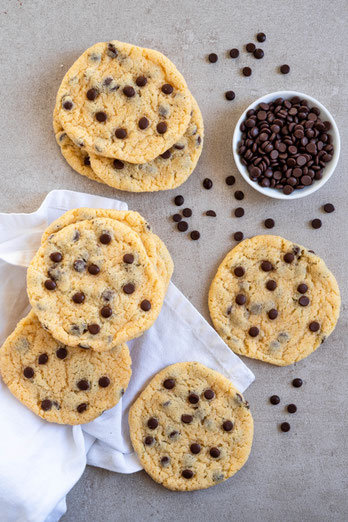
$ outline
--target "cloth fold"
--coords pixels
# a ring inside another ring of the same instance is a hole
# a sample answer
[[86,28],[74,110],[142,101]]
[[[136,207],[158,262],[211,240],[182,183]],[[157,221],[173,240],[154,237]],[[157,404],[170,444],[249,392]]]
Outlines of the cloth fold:
[[[141,466],[131,446],[127,419],[129,407],[142,389],[159,370],[175,362],[196,360],[220,372],[230,379],[240,391],[244,392],[254,379],[253,374],[239,358],[229,349],[214,330],[171,282],[160,314],[154,325],[139,338],[128,343],[132,360],[132,378],[124,396],[117,405],[87,425],[73,426],[51,424],[38,417],[14,398],[0,379],[0,505],[1,519],[5,521],[57,522],[66,510],[65,496],[81,476],[87,464],[122,473],[132,473],[140,470]],[[54,220],[66,211],[78,207],[105,208],[127,210],[127,203],[98,196],[63,190],[55,190],[49,193],[37,211],[30,214],[0,214],[0,301],[2,312],[0,320],[0,343],[2,344],[17,323],[30,310],[26,294],[26,269],[39,245],[43,230]]]

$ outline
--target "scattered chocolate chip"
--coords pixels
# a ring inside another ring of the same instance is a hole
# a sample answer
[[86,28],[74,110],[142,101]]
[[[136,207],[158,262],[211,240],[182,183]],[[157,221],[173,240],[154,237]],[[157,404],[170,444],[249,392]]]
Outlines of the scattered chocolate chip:
[[102,244],[106,245],[110,243],[111,241],[111,236],[109,234],[105,233],[104,233],[100,235],[99,240]]
[[110,384],[110,380],[107,376],[103,376],[99,379],[98,383],[100,387],[105,388],[109,386]]
[[231,90],[230,91],[226,91],[225,94],[225,98],[229,101],[231,101],[235,99],[235,92]]
[[50,254],[50,258],[53,262],[58,263],[62,261],[63,257],[61,253],[59,252],[55,252]]
[[284,64],[280,66],[280,72],[283,74],[288,74],[290,71],[290,66],[286,64]]
[[133,293],[135,290],[135,285],[132,283],[128,283],[123,286],[123,292],[128,295]]
[[270,291],[274,291],[276,289],[277,285],[276,281],[272,280],[268,280],[266,283],[266,288]]
[[207,215],[205,216],[216,217],[216,212],[212,210],[207,210],[205,214]]
[[323,210],[327,213],[331,213],[334,212],[335,208],[333,204],[329,203],[328,203],[323,206]]
[[165,122],[159,122],[156,128],[158,133],[160,134],[164,134],[167,130],[167,123]]
[[107,119],[107,115],[104,111],[100,111],[95,114],[95,116],[97,121],[100,122],[105,122]]
[[230,57],[234,59],[238,57],[239,55],[239,50],[236,48],[232,48],[234,49],[231,49],[229,53]]
[[173,221],[177,223],[181,221],[182,220],[182,216],[179,214],[174,214],[173,217]]
[[100,268],[96,265],[94,264],[90,264],[88,267],[88,272],[92,275],[96,275],[100,272]]
[[86,267],[86,263],[82,260],[75,260],[73,264],[73,266],[74,270],[80,273],[84,271]]
[[158,426],[158,420],[156,418],[152,417],[148,420],[147,425],[148,427],[153,430],[154,428],[155,430]]
[[177,227],[180,232],[184,232],[188,230],[188,223],[185,221],[180,221],[177,225]]
[[280,397],[277,395],[273,395],[270,397],[270,401],[272,405],[278,405],[280,402]]
[[77,409],[77,412],[81,414],[82,413],[86,411],[88,407],[88,404],[86,403],[82,403],[78,405],[76,409]]
[[208,55],[208,59],[210,63],[216,63],[218,61],[218,57],[216,53],[211,53]]
[[243,232],[239,231],[238,231],[234,233],[234,237],[235,241],[242,241],[244,237],[244,236]]
[[136,81],[136,85],[139,87],[144,87],[147,83],[147,78],[144,76],[140,76],[138,77],[137,77]]
[[180,206],[183,205],[184,201],[184,197],[181,195],[179,195],[174,198],[174,202],[176,206]]
[[110,306],[104,306],[103,308],[102,306],[100,313],[102,317],[107,318],[111,317],[112,315],[112,310]]
[[242,70],[243,75],[246,77],[250,77],[252,73],[252,69],[249,67],[244,67]]
[[244,216],[244,209],[241,207],[239,207],[235,209],[234,213],[235,217],[239,217],[237,218]]
[[200,237],[200,232],[195,230],[190,233],[190,236],[193,241],[194,240],[198,240]]
[[301,296],[299,300],[299,304],[302,306],[308,306],[309,302],[310,302],[308,297],[306,296]]
[[52,290],[56,289],[56,282],[52,279],[47,279],[44,284],[44,285],[47,290]]
[[234,425],[233,426],[233,422],[229,420],[225,420],[227,421],[224,421],[222,425],[223,429],[223,430],[228,432],[232,430]]
[[190,446],[190,450],[192,454],[196,454],[200,453],[201,449],[201,448],[200,444],[196,443],[192,443]]
[[298,378],[294,378],[296,379],[293,379],[292,384],[295,388],[297,388],[301,387],[303,383],[302,379]]
[[189,208],[184,208],[182,212],[184,217],[191,217],[192,215],[192,210]]
[[259,335],[259,330],[258,328],[254,326],[255,327],[251,327],[248,332],[251,337],[255,337]]
[[292,414],[296,412],[297,410],[297,406],[294,404],[289,404],[287,407],[287,411]]
[[270,311],[269,309],[268,315],[269,319],[273,320],[277,318],[278,316],[278,311],[275,309],[271,309]]
[[297,290],[299,293],[303,294],[307,292],[308,290],[308,286],[306,284],[302,283],[303,284],[298,285]]
[[188,401],[192,404],[197,404],[199,401],[199,397],[198,395],[194,393],[190,393],[188,397]]
[[254,43],[247,43],[245,47],[247,52],[249,53],[253,53],[255,51],[256,47]]
[[235,299],[235,302],[239,305],[244,305],[246,302],[246,296],[243,294],[238,294]]
[[73,106],[73,103],[70,101],[64,101],[62,104],[63,108],[66,110],[71,110]]
[[41,403],[41,409],[45,411],[47,411],[51,410],[52,406],[52,401],[48,399],[44,399]]
[[203,181],[203,187],[208,190],[210,190],[212,188],[213,184],[212,180],[208,178],[205,178]]
[[56,356],[60,359],[62,360],[66,358],[68,354],[67,348],[61,347],[56,350]]
[[258,42],[262,42],[261,43],[265,41],[266,40],[266,36],[265,33],[261,32],[259,33],[258,33],[256,37]]
[[286,263],[291,264],[294,260],[295,257],[294,256],[292,253],[286,253],[283,258]]
[[123,93],[124,93],[126,97],[133,97],[135,94],[135,89],[131,86],[128,85],[123,88]]
[[321,228],[322,224],[322,221],[320,219],[316,218],[311,221],[311,225],[313,229],[317,229]]
[[144,440],[144,444],[149,446],[153,444],[154,442],[154,438],[150,436],[146,436]]
[[184,469],[181,474],[183,478],[187,479],[191,479],[193,476],[193,471],[188,469]]
[[268,272],[272,270],[273,268],[273,266],[271,262],[264,260],[266,261],[262,261],[261,265],[260,265],[262,270],[266,272]]
[[84,379],[77,382],[77,388],[78,386],[79,390],[84,391],[88,390],[90,387],[89,382],[86,380]]
[[127,136],[127,130],[123,128],[118,128],[117,130],[116,128],[115,134],[118,139],[125,139]]
[[93,88],[92,88],[88,90],[86,94],[88,100],[93,101],[98,97],[99,93],[97,89]]
[[204,391],[204,397],[208,400],[209,400],[213,399],[215,395],[213,390],[209,389],[208,389]]
[[84,302],[85,298],[85,294],[82,292],[76,292],[72,297],[73,302],[75,302],[77,304],[82,304]]
[[181,421],[186,424],[190,424],[193,420],[193,416],[188,414],[183,414],[181,417]]
[[26,367],[25,369],[24,367],[23,373],[24,377],[27,377],[25,378],[30,379],[34,377],[34,370],[30,367]]
[[141,117],[143,118],[140,118],[138,123],[138,127],[142,130],[146,129],[149,125],[149,120],[145,117]]
[[234,193],[234,196],[237,201],[238,200],[243,200],[244,198],[244,193],[241,191],[239,190]]
[[286,432],[290,431],[290,424],[286,422],[284,422],[280,425],[281,431]]
[[46,364],[48,361],[48,355],[45,353],[41,354],[40,354],[38,358],[38,364],[43,365],[41,364]]
[[100,326],[97,324],[91,324],[87,326],[89,332],[93,335],[95,335],[99,333],[100,331]]
[[235,181],[235,177],[231,175],[231,176],[226,177],[225,181],[227,185],[231,186],[234,185]]
[[244,276],[245,272],[244,268],[240,266],[239,266],[234,269],[234,275],[235,273],[236,277],[240,277]]
[[150,301],[149,301],[145,299],[145,300],[142,301],[140,305],[141,309],[146,312],[150,310],[151,309],[151,305]]
[[275,225],[275,221],[271,218],[269,218],[264,221],[264,223],[265,227],[269,229],[273,228]]
[[134,255],[132,254],[125,254],[123,257],[123,261],[127,264],[132,264],[134,261]]
[[258,48],[254,50],[253,54],[256,59],[262,59],[264,56],[264,51],[262,49]]
[[319,331],[320,327],[320,324],[318,322],[314,321],[309,324],[309,329],[311,332],[315,332]]
[[211,457],[216,458],[218,458],[220,455],[220,450],[218,448],[214,447],[212,448],[211,448],[209,452]]

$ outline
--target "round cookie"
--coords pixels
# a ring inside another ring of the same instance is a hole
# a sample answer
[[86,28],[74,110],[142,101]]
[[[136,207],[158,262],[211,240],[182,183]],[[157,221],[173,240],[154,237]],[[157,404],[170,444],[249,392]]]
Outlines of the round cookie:
[[90,159],[88,153],[83,149],[73,143],[64,130],[59,120],[58,116],[57,105],[54,110],[53,119],[53,126],[57,143],[59,145],[62,155],[70,166],[78,173],[94,181],[102,183],[102,182],[94,172],[90,165]]
[[108,185],[117,189],[132,192],[147,192],[172,189],[177,187],[186,181],[195,168],[202,150],[204,132],[202,115],[196,101],[192,98],[192,114],[190,122],[183,137],[162,155],[147,163],[138,165],[104,157],[94,154],[90,154],[91,167],[97,176]]
[[155,481],[172,490],[193,490],[207,488],[225,480],[234,474],[245,464],[251,449],[253,434],[253,421],[247,402],[227,378],[197,362],[185,362],[168,366],[154,377],[132,406],[129,415],[130,436],[134,448],[144,469]]
[[89,350],[62,345],[43,329],[32,310],[28,316],[21,320],[14,331],[8,338],[0,350],[0,368],[1,376],[13,395],[36,414],[48,421],[63,424],[83,424],[91,421],[118,403],[128,385],[131,374],[131,358],[126,344],[116,346],[106,353],[102,354]]
[[90,347],[98,351],[109,350],[115,345],[137,337],[152,325],[160,312],[166,289],[166,285],[148,256],[140,237],[128,226],[116,220],[108,218],[96,218],[67,225],[50,236],[41,246],[28,268],[27,287],[30,302],[41,323],[58,340],[71,346]]
[[307,249],[280,237],[269,235],[261,235],[245,240],[229,252],[219,267],[217,273],[212,282],[209,293],[209,309],[214,326],[221,337],[234,352],[280,366],[288,365],[301,360],[313,352],[332,332],[338,320],[340,305],[340,295],[337,283],[333,275],[326,266],[323,260]]
[[85,51],[72,66],[63,79],[57,95],[57,103],[59,110],[59,118],[64,129],[75,143],[80,143],[89,152],[134,163],[145,163],[152,160],[170,148],[185,132],[190,120],[191,104],[191,97],[185,81],[172,62],[161,53],[114,40],[106,43],[98,43]]

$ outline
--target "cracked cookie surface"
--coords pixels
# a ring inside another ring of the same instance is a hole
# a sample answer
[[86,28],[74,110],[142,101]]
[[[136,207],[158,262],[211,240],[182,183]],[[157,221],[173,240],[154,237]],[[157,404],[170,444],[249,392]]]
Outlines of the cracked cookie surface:
[[130,436],[133,446],[145,470],[155,481],[172,490],[193,490],[207,488],[225,480],[234,474],[245,464],[251,449],[253,434],[253,421],[248,404],[239,392],[227,378],[197,362],[185,362],[172,365],[159,372],[149,383],[132,406],[129,415]]
[[61,123],[70,138],[89,152],[133,163],[145,163],[152,160],[170,148],[185,132],[190,120],[191,104],[191,97],[184,79],[172,62],[161,53],[114,40],[110,42],[97,43],[82,54],[65,75],[57,94],[57,104]]
[[0,372],[11,393],[33,412],[48,421],[63,424],[81,424],[89,422],[117,404],[127,388],[131,374],[131,358],[126,344],[122,344],[103,354],[88,350],[64,345],[55,340],[41,325],[32,310],[28,316],[21,320],[14,331],[8,338],[0,350]]
[[235,353],[281,366],[292,364],[310,355],[332,332],[338,320],[340,305],[340,294],[336,280],[322,259],[302,246],[277,236],[263,235],[247,239],[231,250],[222,262],[211,284],[209,295],[209,309],[214,326],[221,337]]

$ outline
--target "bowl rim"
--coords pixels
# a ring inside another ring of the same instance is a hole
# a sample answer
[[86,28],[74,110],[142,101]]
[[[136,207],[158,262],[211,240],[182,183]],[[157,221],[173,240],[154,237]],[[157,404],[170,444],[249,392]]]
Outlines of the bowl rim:
[[[332,115],[328,109],[314,97],[298,91],[284,90],[282,91],[277,91],[263,95],[254,101],[243,111],[236,124],[234,129],[232,141],[232,150],[235,164],[240,174],[247,183],[255,190],[268,197],[281,200],[288,200],[299,199],[310,195],[318,190],[329,180],[336,168],[340,155],[341,143],[339,131],[336,123]],[[330,121],[332,127],[331,132],[335,141],[335,148],[333,157],[328,167],[325,166],[323,178],[312,185],[300,190],[294,190],[291,195],[286,195],[279,191],[272,188],[262,187],[250,179],[247,169],[240,161],[240,158],[237,150],[237,146],[241,135],[240,126],[246,115],[249,110],[254,108],[260,103],[281,97],[284,98],[297,96],[310,102],[321,110],[325,116],[325,120]]]

